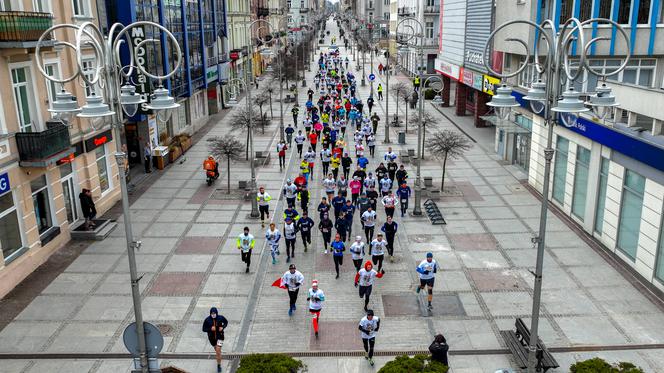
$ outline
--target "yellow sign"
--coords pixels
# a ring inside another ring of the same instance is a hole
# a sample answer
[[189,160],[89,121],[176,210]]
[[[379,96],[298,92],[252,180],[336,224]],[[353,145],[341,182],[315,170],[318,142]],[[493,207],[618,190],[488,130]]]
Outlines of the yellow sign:
[[498,87],[500,83],[500,79],[487,75],[483,75],[483,85],[482,89],[484,93],[486,93],[490,95],[494,95],[494,91]]

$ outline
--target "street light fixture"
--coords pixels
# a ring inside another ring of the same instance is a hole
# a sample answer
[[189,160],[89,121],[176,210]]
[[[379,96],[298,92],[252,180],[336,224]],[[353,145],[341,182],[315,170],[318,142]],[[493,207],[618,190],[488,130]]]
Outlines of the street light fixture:
[[[75,98],[63,89],[56,97],[49,110],[61,116],[67,116],[77,112],[79,118],[91,118],[112,117],[112,126],[115,132],[116,149],[115,158],[119,168],[123,169],[127,155],[120,150],[123,122],[123,111],[132,113],[142,100],[137,100],[131,90],[120,84],[125,81],[130,81],[135,69],[147,77],[161,82],[173,76],[182,64],[182,52],[177,40],[169,30],[159,24],[147,21],[137,21],[126,26],[118,22],[111,26],[106,37],[93,22],[84,22],[80,24],[58,24],[45,31],[38,40],[35,52],[37,66],[40,72],[47,80],[64,85],[80,77],[92,92],[86,99],[86,104],[80,109],[74,108]],[[131,287],[139,355],[138,362],[143,373],[148,373],[148,357],[140,294],[135,252],[140,246],[140,241],[135,241],[133,236],[126,177],[119,177]],[[136,58],[136,52],[148,43],[160,43],[161,38],[150,38],[134,44],[130,36],[132,29],[148,27],[156,28],[166,39],[174,50],[175,62],[173,70],[164,75],[154,75],[144,69],[145,59]],[[57,78],[46,73],[41,52],[45,39],[54,39],[50,46],[71,48],[76,54],[76,72],[67,78]],[[85,74],[82,64],[83,51],[92,48],[98,64],[91,75]],[[76,34],[75,43],[57,40],[56,31],[60,29],[73,29]],[[167,100],[150,103],[155,110],[171,109],[179,105]],[[122,44],[126,44],[130,63],[126,66],[121,65],[120,51]],[[95,94],[94,87],[103,88],[103,98]],[[162,100],[170,97],[164,88],[165,95],[158,91]]]
[[81,109],[79,107],[75,96],[74,96],[69,92],[65,90],[64,85],[60,92],[56,92],[56,97],[54,101],[48,111],[52,113],[59,119],[68,124],[69,124],[73,115],[80,113]]
[[132,117],[136,114],[140,105],[146,102],[140,95],[136,93],[136,87],[129,84],[125,84],[119,89],[121,90],[120,103],[124,111],[127,116]]
[[[537,33],[542,36],[535,41],[534,50],[525,40],[507,36],[504,42],[514,42],[526,48],[526,55],[534,57],[534,65],[539,75],[544,76],[546,80],[535,82],[525,99],[529,101],[534,112],[544,117],[544,126],[548,126],[546,147],[544,151],[545,165],[542,186],[542,198],[538,236],[532,240],[537,246],[536,268],[534,273],[533,300],[531,318],[530,338],[528,349],[528,372],[533,373],[538,369],[537,356],[537,346],[539,339],[539,320],[542,286],[542,281],[551,170],[554,153],[552,146],[555,122],[570,127],[575,126],[578,118],[578,114],[589,110],[579,98],[581,94],[573,89],[573,82],[578,79],[585,70],[594,75],[604,78],[617,74],[627,66],[631,55],[626,55],[621,65],[610,71],[598,71],[588,64],[588,52],[593,44],[602,41],[616,42],[616,32],[610,37],[596,37],[586,42],[586,28],[598,24],[607,24],[619,33],[625,41],[625,45],[629,47],[630,41],[624,28],[615,21],[602,18],[593,18],[582,22],[576,18],[570,18],[558,27],[558,23],[547,19],[539,25],[528,20],[516,20],[507,22],[496,28],[487,39],[484,50],[484,56],[490,56],[491,41],[500,31],[509,26],[519,24],[535,28]],[[605,115],[610,108],[616,105],[615,100],[607,89],[602,86],[588,104],[598,113]],[[512,73],[498,73],[491,66],[491,58],[485,58],[484,65],[490,74],[505,79],[514,77],[522,73],[530,64],[524,64]],[[544,63],[541,63],[538,51],[542,41],[546,43]],[[506,107],[495,95],[489,105],[499,108]],[[578,66],[573,67],[569,56],[578,56]],[[564,80],[571,87],[562,93]],[[575,53],[571,47],[575,42],[578,47]]]
[[486,105],[495,108],[498,117],[503,120],[509,119],[511,108],[521,106],[516,101],[515,97],[511,95],[512,89],[504,84],[496,89],[496,95],[494,95],[491,101]]
[[168,94],[170,92],[161,85],[152,93],[150,103],[146,105],[146,109],[153,110],[157,113],[157,119],[163,122],[167,122],[170,118],[174,110],[180,106],[180,104],[176,103],[174,98]]
[[608,114],[612,111],[613,107],[620,105],[616,101],[615,96],[611,93],[611,88],[607,86],[605,82],[601,82],[603,83],[596,88],[596,93],[590,96],[590,100],[585,104],[591,107],[591,110],[596,117],[600,120],[604,120]]

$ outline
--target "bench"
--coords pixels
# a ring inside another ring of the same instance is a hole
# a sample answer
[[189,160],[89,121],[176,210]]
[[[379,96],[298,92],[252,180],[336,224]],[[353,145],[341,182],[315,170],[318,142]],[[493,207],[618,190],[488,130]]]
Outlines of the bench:
[[428,217],[432,224],[433,225],[438,225],[447,224],[441,212],[434,201],[429,199],[424,202],[424,206]]
[[[529,345],[531,336],[530,331],[521,318],[517,318],[515,324],[516,331],[509,330],[505,331],[500,331],[501,335],[517,364],[522,369],[527,368],[528,364]],[[542,341],[538,338],[536,358],[537,356],[537,365],[536,370],[546,372],[548,369],[560,367],[558,363],[548,351]]]

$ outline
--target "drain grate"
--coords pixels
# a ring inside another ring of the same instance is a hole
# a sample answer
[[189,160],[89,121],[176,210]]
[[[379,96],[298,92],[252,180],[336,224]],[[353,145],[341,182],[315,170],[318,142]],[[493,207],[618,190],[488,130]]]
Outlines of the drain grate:
[[173,334],[174,329],[172,325],[168,324],[157,324],[156,326],[164,337],[172,336]]

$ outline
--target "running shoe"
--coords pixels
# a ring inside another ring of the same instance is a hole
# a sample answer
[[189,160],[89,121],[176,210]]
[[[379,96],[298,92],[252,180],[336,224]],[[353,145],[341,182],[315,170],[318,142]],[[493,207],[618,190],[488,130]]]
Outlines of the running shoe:
[[417,287],[416,288],[416,293],[419,294],[421,289],[419,286]]

